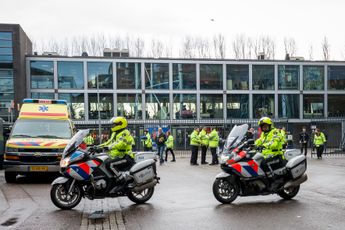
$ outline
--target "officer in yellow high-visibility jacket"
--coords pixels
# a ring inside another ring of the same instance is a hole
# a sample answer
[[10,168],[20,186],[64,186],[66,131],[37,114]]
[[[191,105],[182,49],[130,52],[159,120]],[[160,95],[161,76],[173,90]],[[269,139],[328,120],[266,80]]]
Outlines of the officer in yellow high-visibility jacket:
[[262,131],[260,138],[256,140],[255,144],[257,148],[261,149],[262,151],[263,156],[265,157],[266,161],[263,166],[265,171],[267,170],[267,166],[265,163],[277,161],[279,161],[278,167],[283,165],[284,163],[285,165],[285,160],[282,149],[284,142],[280,132],[278,129],[274,128],[274,125],[272,121],[269,117],[264,117],[259,120],[258,124],[260,127]]
[[211,151],[212,157],[212,163],[211,161],[210,165],[214,165],[218,164],[218,159],[216,151],[219,144],[219,136],[217,130],[214,128],[208,136],[209,136],[209,146]]
[[170,151],[172,155],[173,158],[171,162],[175,162],[176,160],[175,155],[173,150],[174,144],[174,139],[170,131],[168,131],[166,135],[167,135],[167,139],[165,143],[166,147],[165,154],[165,161],[167,161],[168,157],[168,151]]
[[201,142],[199,136],[199,129],[200,128],[196,127],[190,136],[190,143],[192,152],[190,162],[191,165],[198,165],[197,161],[198,155],[198,147],[199,147]]
[[126,171],[135,163],[134,159],[134,155],[131,150],[132,150],[132,138],[130,133],[127,129],[127,120],[123,117],[115,117],[111,119],[112,124],[111,128],[112,132],[111,136],[108,141],[98,146],[107,147],[109,150],[109,154],[111,158],[107,163],[110,169],[114,172],[116,176],[120,176],[119,171]]
[[208,148],[209,142],[209,138],[206,130],[208,129],[205,127],[200,131],[199,136],[199,138],[201,142],[201,164],[208,164],[208,162],[206,162],[206,153]]
[[322,132],[317,128],[315,132],[313,143],[316,148],[317,154],[318,159],[322,158],[322,154],[324,150],[324,146],[326,142],[327,141],[325,136],[323,132]]
[[152,151],[152,140],[149,132],[146,128],[146,130],[144,130],[144,134],[146,138],[144,140],[143,138],[144,151]]
[[90,133],[89,135],[84,138],[83,140],[87,146],[90,146],[94,144],[94,139]]

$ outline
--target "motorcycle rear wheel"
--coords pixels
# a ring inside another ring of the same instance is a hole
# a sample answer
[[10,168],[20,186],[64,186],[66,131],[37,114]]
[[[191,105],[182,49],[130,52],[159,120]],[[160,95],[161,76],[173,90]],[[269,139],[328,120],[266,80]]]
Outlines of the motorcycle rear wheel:
[[219,178],[215,180],[213,186],[213,193],[216,199],[220,202],[224,204],[229,204],[233,202],[237,197],[239,193],[239,186],[233,181],[229,178]]
[[281,197],[286,200],[289,200],[296,196],[298,193],[300,188],[299,184],[298,186],[287,189],[283,189],[278,192],[277,194]]
[[56,184],[52,186],[50,194],[52,202],[54,203],[54,205],[61,209],[66,210],[72,209],[80,203],[82,196],[82,194],[79,186],[74,186],[74,187],[70,194],[66,194],[65,188],[63,184]]
[[127,197],[133,202],[138,204],[142,204],[148,201],[152,196],[154,192],[154,187],[149,188],[145,189],[140,192],[136,192],[132,191],[128,193]]

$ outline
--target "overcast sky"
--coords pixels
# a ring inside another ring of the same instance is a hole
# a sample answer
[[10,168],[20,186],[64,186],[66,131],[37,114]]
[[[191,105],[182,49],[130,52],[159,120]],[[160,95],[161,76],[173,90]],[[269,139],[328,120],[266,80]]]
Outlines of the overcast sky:
[[276,59],[284,59],[284,49],[283,42],[285,37],[294,37],[297,43],[297,55],[308,58],[310,46],[313,46],[314,59],[321,59],[321,42],[326,35],[331,46],[331,59],[345,60],[345,31],[344,27],[345,17],[345,1],[341,0],[216,0],[209,1],[205,0],[192,1],[184,0],[136,0],[40,0],[0,0],[0,23],[13,23],[20,24],[32,40],[53,39],[62,39],[74,36],[81,36],[91,34],[114,34],[139,36],[148,39],[152,38],[164,40],[178,47],[186,35],[209,37],[216,33],[224,34],[229,49],[235,36],[239,34],[255,37],[262,35],[268,35],[274,39],[277,46]]

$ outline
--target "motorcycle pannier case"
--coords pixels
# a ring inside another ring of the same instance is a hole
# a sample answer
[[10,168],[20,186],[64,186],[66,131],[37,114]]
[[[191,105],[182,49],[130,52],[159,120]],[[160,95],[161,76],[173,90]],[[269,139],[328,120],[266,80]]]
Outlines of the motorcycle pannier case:
[[156,165],[154,160],[150,159],[149,160],[145,160],[135,164],[130,170],[130,174],[134,177],[135,182],[139,185],[140,184],[144,184],[153,180],[156,175]]
[[286,165],[287,170],[289,171],[293,179],[297,178],[303,175],[303,174],[306,170],[307,165],[306,164],[306,159],[304,155],[300,155],[300,156],[295,157],[288,161],[288,162]]

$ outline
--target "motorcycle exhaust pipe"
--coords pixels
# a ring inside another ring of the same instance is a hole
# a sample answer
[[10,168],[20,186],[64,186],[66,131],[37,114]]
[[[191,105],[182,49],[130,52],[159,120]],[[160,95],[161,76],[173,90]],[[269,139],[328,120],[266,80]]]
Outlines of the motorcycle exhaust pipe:
[[140,186],[138,186],[132,189],[133,192],[140,192],[148,188],[154,187],[158,182],[157,178],[156,180],[155,178],[154,180],[150,182]]
[[303,174],[301,177],[295,180],[289,181],[284,185],[284,189],[289,189],[287,188],[295,187],[301,184],[307,180],[308,178],[307,174]]

